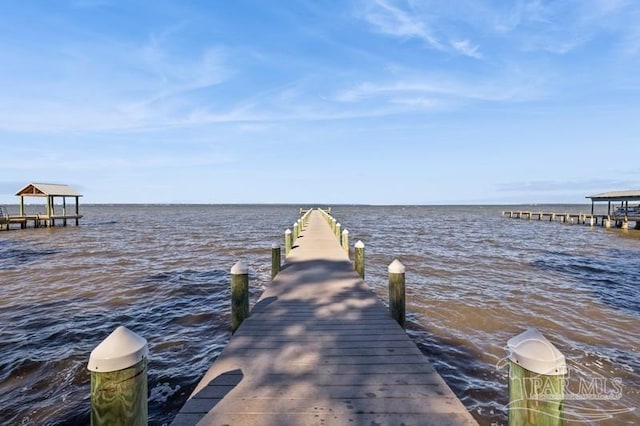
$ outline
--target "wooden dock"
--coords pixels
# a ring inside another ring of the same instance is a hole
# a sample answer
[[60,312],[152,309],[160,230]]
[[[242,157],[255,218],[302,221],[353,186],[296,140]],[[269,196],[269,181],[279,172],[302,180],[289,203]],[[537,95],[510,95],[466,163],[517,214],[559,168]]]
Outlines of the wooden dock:
[[287,258],[284,267],[264,293],[196,388],[175,419],[173,425],[368,425],[473,425],[477,423],[405,332],[390,316],[386,308],[354,270],[352,263],[320,212],[312,211],[308,222]]
[[503,211],[501,216],[505,217],[518,219],[546,221],[558,221],[562,223],[594,226],[598,225],[607,228],[612,226],[625,229],[629,229],[629,222],[635,222],[635,229],[640,229],[640,215],[593,214],[575,213],[566,213],[535,211],[517,211]]

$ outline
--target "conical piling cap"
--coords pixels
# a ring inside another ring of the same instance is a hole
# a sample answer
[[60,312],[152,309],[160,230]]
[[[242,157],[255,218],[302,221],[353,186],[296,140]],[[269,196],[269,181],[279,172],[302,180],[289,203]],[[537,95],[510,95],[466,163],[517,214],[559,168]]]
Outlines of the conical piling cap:
[[507,344],[508,358],[512,361],[526,369],[537,374],[550,375],[562,375],[567,373],[565,358],[554,345],[547,340],[536,328],[529,328],[524,332],[508,340]]
[[88,366],[88,370],[95,372],[109,372],[121,370],[131,367],[139,362],[148,355],[148,348],[146,339],[139,336],[123,326],[119,326],[91,352]]
[[389,265],[388,270],[389,273],[401,274],[405,273],[405,266],[397,259],[396,259]]

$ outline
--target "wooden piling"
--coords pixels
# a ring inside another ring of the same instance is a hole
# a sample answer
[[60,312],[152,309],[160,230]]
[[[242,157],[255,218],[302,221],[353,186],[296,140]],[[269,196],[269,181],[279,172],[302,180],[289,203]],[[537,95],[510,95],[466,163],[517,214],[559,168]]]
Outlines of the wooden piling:
[[280,271],[281,265],[281,248],[279,244],[277,243],[273,243],[272,246],[272,267],[271,278],[274,279]]
[[125,327],[119,326],[91,352],[88,368],[91,372],[91,425],[95,426],[104,425],[147,425],[147,364],[148,348],[146,340],[132,332]]
[[231,328],[233,333],[249,315],[249,298],[248,275],[248,268],[243,262],[239,261],[231,268],[231,309],[232,323]]
[[533,327],[523,333],[510,339],[507,344],[509,364],[509,426],[527,426],[531,425],[552,426],[560,426],[564,425],[563,414],[563,408],[566,368],[565,358],[547,339]]
[[299,234],[299,228],[298,223],[295,223],[293,226],[293,240],[296,240],[298,238]]
[[341,244],[348,256],[349,253],[349,248],[350,250],[349,243],[349,231],[346,229],[342,231],[341,238]]
[[335,231],[335,235],[338,240],[340,240],[342,232],[341,225],[340,223],[336,223]]
[[394,318],[404,329],[405,325],[405,267],[397,258],[388,266],[389,278],[389,310],[392,318]]
[[365,253],[364,251],[365,247],[364,243],[359,239],[354,246],[354,261],[355,269],[359,276],[364,280],[365,276]]
[[292,249],[292,238],[291,231],[292,230],[288,229],[285,232],[284,236],[285,244],[285,256],[288,256]]

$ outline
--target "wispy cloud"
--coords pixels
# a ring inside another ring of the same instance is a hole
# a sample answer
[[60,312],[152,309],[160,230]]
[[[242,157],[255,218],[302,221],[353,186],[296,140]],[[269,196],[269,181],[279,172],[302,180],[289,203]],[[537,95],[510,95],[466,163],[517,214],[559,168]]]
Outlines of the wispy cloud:
[[[524,81],[517,83],[512,83],[508,81],[488,81],[454,80],[441,76],[421,76],[423,77],[384,83],[373,83],[369,82],[361,83],[351,88],[336,93],[332,99],[342,102],[358,102],[375,99],[394,98],[401,96],[421,97],[435,99],[450,99],[501,102],[519,102],[541,98],[546,94],[530,81]],[[432,100],[432,104],[437,103]]]
[[423,41],[427,47],[442,52],[459,54],[477,59],[482,59],[478,45],[473,45],[468,39],[459,40],[445,34],[443,29],[432,23],[416,9],[411,7],[411,3],[404,4],[404,8],[398,3],[388,0],[377,0],[368,4],[361,17],[370,24],[374,31],[390,36],[405,39],[415,38]]
[[464,55],[477,59],[482,59],[483,57],[479,50],[479,46],[471,44],[469,40],[452,40],[451,45],[454,49]]

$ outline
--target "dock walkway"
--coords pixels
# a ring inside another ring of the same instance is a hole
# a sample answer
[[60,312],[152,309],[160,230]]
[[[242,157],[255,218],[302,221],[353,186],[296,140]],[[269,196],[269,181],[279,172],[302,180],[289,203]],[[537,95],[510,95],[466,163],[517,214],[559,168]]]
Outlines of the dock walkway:
[[386,308],[353,269],[352,264],[319,211],[313,211],[306,226],[286,259],[284,267],[265,291],[251,312],[198,385],[175,419],[173,425],[342,425],[476,425],[476,422],[401,327],[390,317]]

